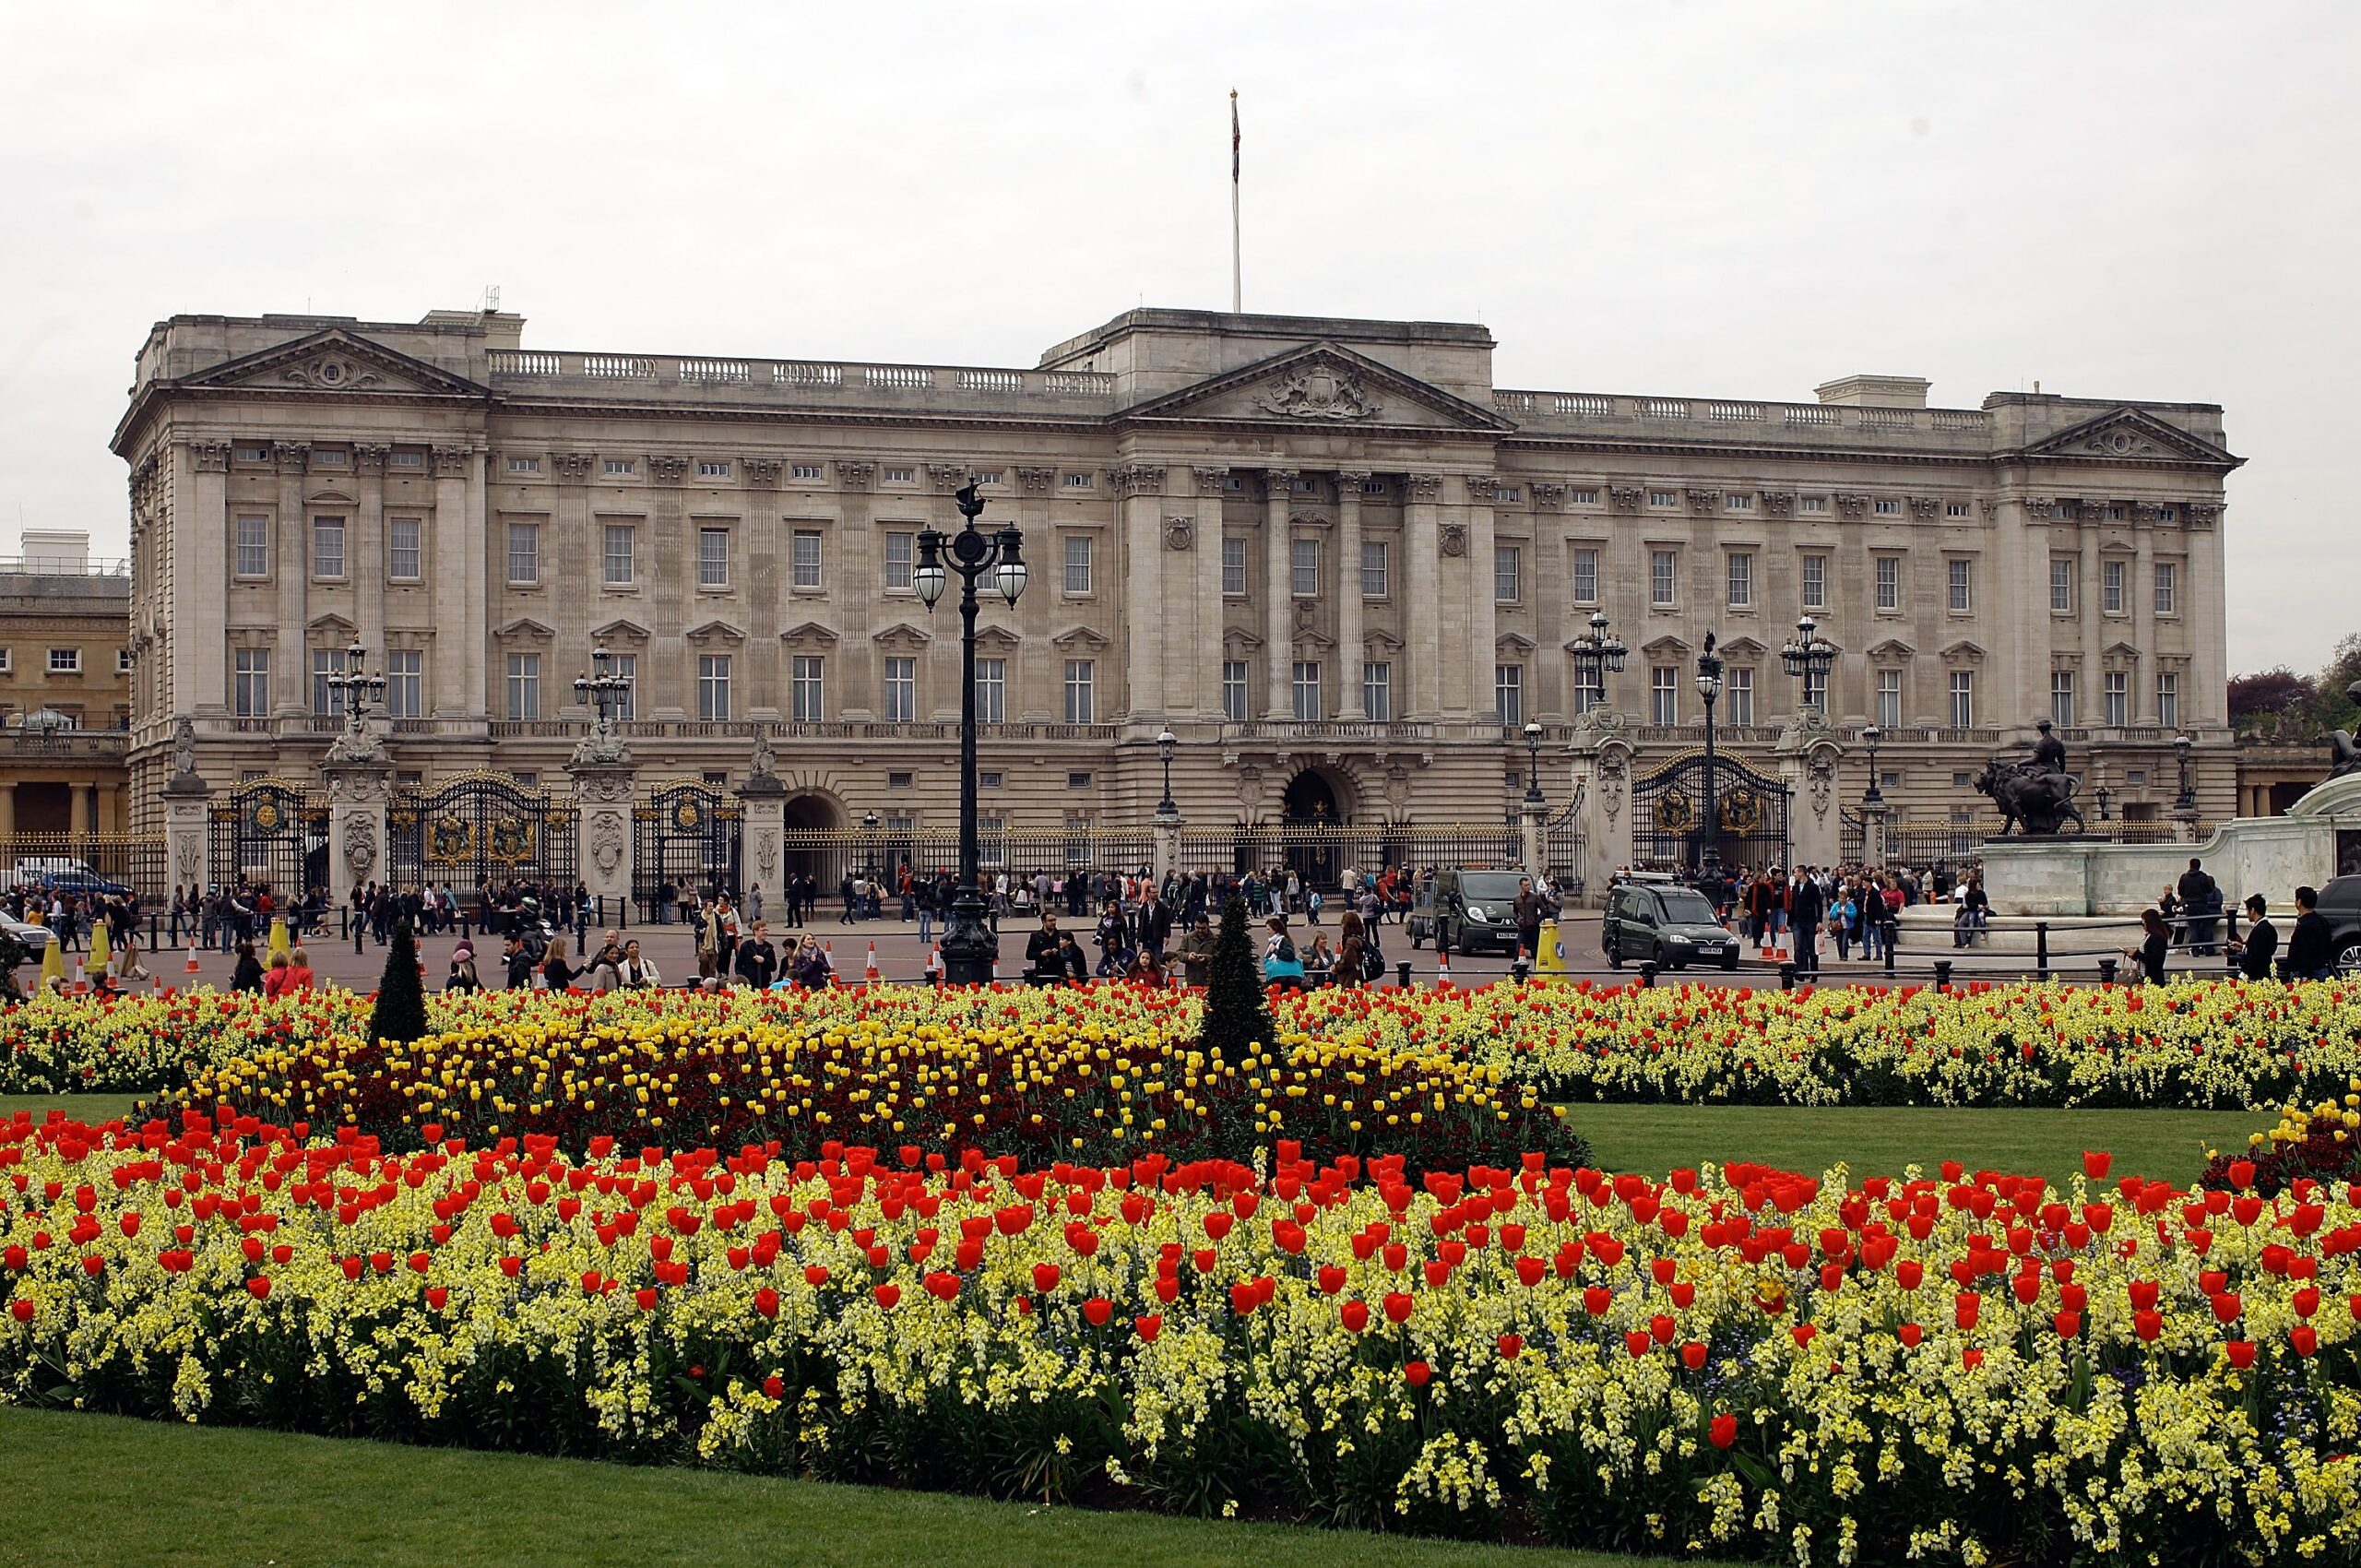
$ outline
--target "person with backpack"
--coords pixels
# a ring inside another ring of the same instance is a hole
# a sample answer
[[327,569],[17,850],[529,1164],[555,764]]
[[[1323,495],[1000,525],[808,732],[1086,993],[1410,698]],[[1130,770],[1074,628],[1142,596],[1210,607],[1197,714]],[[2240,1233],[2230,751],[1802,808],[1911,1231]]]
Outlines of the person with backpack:
[[1285,985],[1299,991],[1305,987],[1306,972],[1296,947],[1287,932],[1286,916],[1273,913],[1266,921],[1269,934],[1264,944],[1264,966],[1266,985]]

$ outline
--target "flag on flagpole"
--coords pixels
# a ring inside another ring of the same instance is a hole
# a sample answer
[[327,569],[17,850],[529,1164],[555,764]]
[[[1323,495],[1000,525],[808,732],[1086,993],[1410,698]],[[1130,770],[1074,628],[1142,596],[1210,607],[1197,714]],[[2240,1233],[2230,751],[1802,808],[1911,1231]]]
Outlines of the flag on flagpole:
[[1232,88],[1230,94],[1232,113],[1232,150],[1233,285],[1232,314],[1242,313],[1242,279],[1240,203],[1240,137],[1238,108],[1238,91]]
[[1238,92],[1233,89],[1230,94],[1232,113],[1232,148],[1233,157],[1232,165],[1233,184],[1238,183],[1240,176],[1240,133],[1238,108]]

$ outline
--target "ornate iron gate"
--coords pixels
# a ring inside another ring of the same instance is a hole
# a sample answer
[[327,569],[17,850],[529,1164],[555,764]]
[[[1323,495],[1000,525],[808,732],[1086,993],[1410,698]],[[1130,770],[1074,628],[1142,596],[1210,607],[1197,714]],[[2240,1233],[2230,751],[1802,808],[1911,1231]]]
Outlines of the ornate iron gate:
[[394,797],[387,810],[387,881],[399,889],[445,882],[463,896],[483,882],[497,886],[512,880],[570,889],[578,877],[578,834],[575,802],[523,785],[511,775],[472,771],[457,776],[434,791],[404,790]]
[[1787,861],[1790,793],[1782,782],[1725,754],[1711,759],[1715,823],[1710,829],[1703,819],[1708,759],[1702,751],[1681,754],[1633,783],[1634,858],[1643,866],[1657,869],[1701,868],[1710,863],[1757,870]]
[[741,891],[743,813],[718,789],[696,781],[681,781],[657,789],[634,813],[634,899],[644,908],[653,909],[666,883],[679,890]]
[[283,902],[300,896],[311,886],[324,885],[326,873],[326,802],[312,798],[300,784],[276,778],[248,781],[212,804],[209,820],[210,859],[214,881],[226,886],[242,878],[258,886],[267,884]]

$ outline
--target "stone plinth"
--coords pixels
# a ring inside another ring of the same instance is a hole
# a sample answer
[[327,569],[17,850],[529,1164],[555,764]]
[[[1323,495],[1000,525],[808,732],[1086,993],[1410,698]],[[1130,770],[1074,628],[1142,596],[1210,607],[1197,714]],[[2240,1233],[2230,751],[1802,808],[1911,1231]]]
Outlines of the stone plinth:
[[171,882],[200,889],[211,884],[209,829],[211,793],[202,778],[191,771],[175,775],[161,791],[164,806],[167,867]]
[[625,753],[620,761],[577,759],[565,768],[574,782],[577,808],[578,873],[590,896],[621,906],[630,898],[634,876],[632,810],[635,768]]
[[392,770],[388,761],[329,762],[322,765],[329,799],[327,889],[332,901],[343,901],[356,885],[384,878],[386,857],[386,814]]

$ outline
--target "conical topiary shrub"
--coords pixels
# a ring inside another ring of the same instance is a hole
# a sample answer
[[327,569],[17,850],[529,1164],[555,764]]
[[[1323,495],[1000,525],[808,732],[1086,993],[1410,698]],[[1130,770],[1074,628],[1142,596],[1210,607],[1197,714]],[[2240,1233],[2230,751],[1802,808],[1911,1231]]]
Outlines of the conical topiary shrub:
[[418,954],[408,921],[397,921],[375,999],[371,1028],[372,1043],[408,1043],[422,1038],[429,1030]]
[[1226,904],[1213,957],[1199,1044],[1207,1051],[1218,1050],[1232,1062],[1249,1047],[1269,1042],[1272,1034],[1261,974],[1249,933],[1247,911],[1243,900],[1233,896]]

